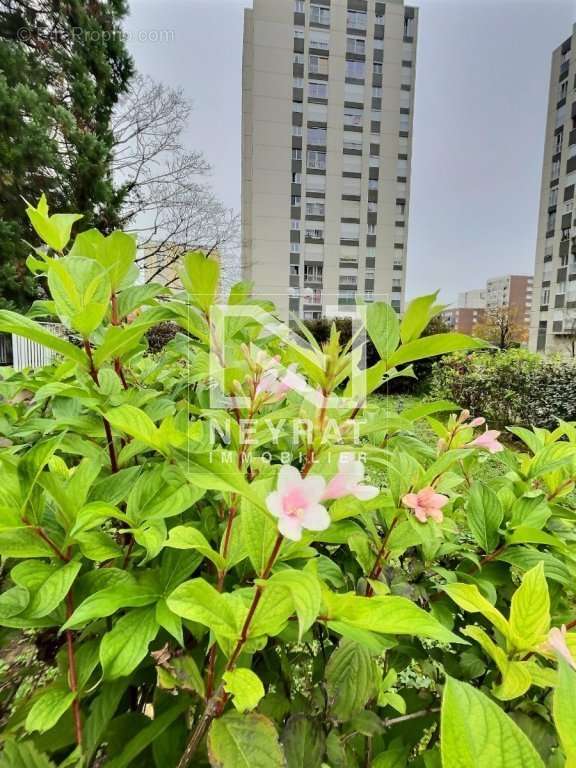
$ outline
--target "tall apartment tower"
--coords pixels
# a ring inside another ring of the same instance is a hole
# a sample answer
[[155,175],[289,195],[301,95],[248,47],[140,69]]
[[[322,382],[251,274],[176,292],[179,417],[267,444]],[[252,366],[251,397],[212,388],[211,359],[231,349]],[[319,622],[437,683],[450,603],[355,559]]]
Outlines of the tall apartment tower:
[[553,52],[546,133],[536,257],[533,306],[530,333],[530,349],[546,353],[567,353],[571,347],[570,339],[576,332],[576,250],[574,204],[576,181],[576,23],[572,35]]
[[242,197],[243,278],[253,280],[256,294],[274,300],[285,319],[291,312],[305,319],[347,314],[357,300],[389,300],[398,312],[403,309],[410,182],[417,29],[417,9],[403,5],[403,0],[254,0],[253,8],[245,11],[243,71]]

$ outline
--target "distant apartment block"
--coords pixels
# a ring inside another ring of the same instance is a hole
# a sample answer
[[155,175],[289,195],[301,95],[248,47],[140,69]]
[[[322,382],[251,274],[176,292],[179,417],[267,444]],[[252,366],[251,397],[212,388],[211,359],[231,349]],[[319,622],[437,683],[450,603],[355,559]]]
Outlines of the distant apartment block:
[[545,353],[567,353],[571,346],[570,337],[576,333],[576,231],[574,224],[574,201],[576,182],[576,23],[571,36],[554,51],[552,61],[545,143],[535,267],[535,294],[530,330],[530,349]]
[[242,163],[242,277],[253,281],[256,294],[274,300],[284,318],[291,312],[305,319],[348,313],[357,300],[389,299],[397,312],[403,309],[408,221],[418,11],[397,0],[254,0],[253,8],[245,11],[243,66]]
[[533,277],[526,275],[507,275],[499,277],[492,278],[487,281],[485,288],[472,290],[458,294],[458,307],[446,309],[442,314],[442,318],[452,330],[474,335],[478,326],[485,322],[491,313],[499,309],[509,310],[520,336],[524,327],[528,331],[531,316],[533,285]]

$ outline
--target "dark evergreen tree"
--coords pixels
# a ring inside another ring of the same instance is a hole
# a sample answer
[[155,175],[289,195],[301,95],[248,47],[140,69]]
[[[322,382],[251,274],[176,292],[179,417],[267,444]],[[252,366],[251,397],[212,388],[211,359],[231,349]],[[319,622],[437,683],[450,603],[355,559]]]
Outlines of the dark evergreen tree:
[[22,198],[35,202],[42,192],[46,192],[53,210],[82,212],[85,216],[77,228],[97,226],[106,231],[116,227],[121,200],[114,187],[111,170],[113,139],[111,120],[112,112],[119,98],[126,90],[133,72],[133,66],[119,25],[127,12],[126,0],[0,0],[0,305],[27,306],[37,293],[33,278],[28,277],[24,264],[30,250],[25,241],[32,240]]

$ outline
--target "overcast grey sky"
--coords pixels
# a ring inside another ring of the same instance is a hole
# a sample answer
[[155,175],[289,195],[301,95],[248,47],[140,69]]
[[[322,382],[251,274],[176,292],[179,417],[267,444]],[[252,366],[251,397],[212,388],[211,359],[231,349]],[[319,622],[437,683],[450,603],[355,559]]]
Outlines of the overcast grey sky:
[[[482,286],[486,278],[511,272],[531,273],[533,268],[551,53],[569,35],[576,16],[576,0],[419,0],[420,16],[415,113],[412,189],[408,255],[408,296],[415,296],[441,287],[443,300],[455,302],[457,291]],[[191,148],[202,150],[213,166],[212,185],[225,204],[240,209],[240,135],[243,8],[251,5],[251,0],[131,0],[131,16],[126,25],[129,32],[173,30],[173,39],[167,42],[132,41],[130,45],[138,70],[170,85],[182,87],[195,106],[187,140]]]

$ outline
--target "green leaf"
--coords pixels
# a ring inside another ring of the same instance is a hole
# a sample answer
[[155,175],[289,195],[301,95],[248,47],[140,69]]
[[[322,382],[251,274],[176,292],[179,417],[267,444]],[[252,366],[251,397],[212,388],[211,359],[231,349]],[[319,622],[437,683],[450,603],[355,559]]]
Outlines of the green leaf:
[[312,574],[291,569],[286,569],[275,574],[269,579],[267,588],[275,586],[283,586],[290,592],[299,624],[299,641],[316,619],[320,611],[321,601],[321,592],[319,580]]
[[160,596],[148,586],[140,585],[130,577],[125,580],[99,590],[90,595],[79,605],[62,629],[75,628],[82,626],[92,619],[110,616],[121,608],[146,606],[157,601]]
[[102,266],[106,269],[111,285],[112,291],[117,291],[133,266],[136,255],[137,245],[135,237],[120,231],[113,232],[103,240],[102,246],[98,253],[97,259]]
[[510,612],[510,625],[514,639],[514,644],[518,650],[532,650],[537,646],[544,642],[550,628],[550,598],[543,563],[540,563],[524,574],[521,584],[512,597]]
[[210,765],[214,768],[286,768],[285,759],[273,723],[262,715],[257,714],[241,715],[237,713],[229,713],[213,721],[208,734],[208,750]]
[[37,591],[32,596],[26,612],[26,616],[32,618],[40,618],[48,615],[54,610],[63,602],[71,587],[82,565],[80,562],[71,562],[60,567],[45,580]]
[[236,625],[235,616],[224,596],[202,578],[197,578],[186,582],[177,587],[167,599],[167,605],[175,614],[189,620],[197,622],[226,637],[235,638],[239,635]]
[[86,763],[89,765],[92,757],[104,739],[106,730],[116,711],[129,681],[119,680],[104,684],[100,687],[99,692],[91,704],[90,711],[84,725],[84,741],[86,752]]
[[300,715],[292,715],[288,720],[281,735],[281,739],[286,759],[286,768],[321,768],[325,751],[326,741],[324,732],[320,724],[310,718]]
[[220,271],[218,261],[208,258],[200,251],[193,251],[185,254],[182,259],[184,269],[180,273],[182,282],[186,290],[201,308],[206,312],[214,302],[218,286]]
[[441,720],[441,747],[443,768],[544,768],[543,762],[527,737],[514,722],[490,699],[469,685],[447,677],[443,696]]
[[225,567],[226,562],[222,556],[211,547],[209,543],[201,532],[191,526],[176,526],[170,530],[168,538],[165,546],[176,549],[192,549],[197,551],[212,562],[220,570]]
[[52,263],[48,272],[48,285],[59,316],[63,323],[76,331],[86,338],[99,327],[108,309],[111,291],[110,282],[105,270],[96,262],[90,259],[67,257]]
[[55,725],[71,705],[75,697],[73,693],[67,689],[59,687],[53,687],[48,689],[35,700],[30,710],[26,719],[26,730],[30,732],[36,731],[43,732],[47,731]]
[[36,208],[28,203],[26,211],[28,217],[34,229],[39,236],[48,246],[57,251],[61,252],[67,245],[70,239],[71,231],[73,224],[84,217],[80,214],[55,214],[50,217],[45,195],[43,193]]
[[133,765],[140,764],[134,762],[138,756],[158,739],[159,736],[166,731],[173,722],[183,713],[190,703],[185,697],[181,697],[182,700],[178,701],[175,705],[158,715],[152,720],[150,724],[138,730],[137,734],[131,739],[128,742],[122,751],[118,756],[106,760],[106,768],[126,768]]
[[130,675],[137,667],[147,654],[149,645],[158,633],[159,626],[156,620],[154,608],[147,607],[133,610],[119,619],[111,630],[103,636],[100,648],[100,659],[105,679],[109,680]]
[[29,558],[48,557],[54,557],[54,551],[45,541],[35,534],[31,528],[25,527],[6,528],[0,529],[0,556],[5,557]]
[[499,541],[499,528],[503,519],[503,511],[502,506],[497,496],[492,489],[480,482],[476,482],[470,491],[467,511],[469,528],[480,547],[487,553],[491,552],[497,548]]
[[560,658],[558,672],[558,683],[554,691],[553,700],[553,713],[554,721],[561,745],[566,758],[566,768],[574,768],[576,764],[576,672],[564,660]]
[[256,506],[248,502],[243,502],[241,506],[241,514],[240,518],[241,526],[240,532],[243,544],[256,573],[261,574],[264,570],[273,549],[278,533],[277,524],[271,516]]
[[39,324],[28,318],[7,310],[0,310],[0,331],[14,334],[21,336],[48,348],[81,365],[86,366],[87,362],[85,353],[79,348],[67,341],[43,329]]
[[464,643],[462,639],[452,633],[431,615],[406,598],[395,596],[376,596],[369,598],[352,595],[338,595],[325,592],[323,596],[330,620],[339,622],[343,621],[351,626],[375,632],[394,635],[403,634],[427,637],[447,643]]
[[231,670],[227,670],[223,676],[225,690],[233,696],[233,703],[236,709],[240,712],[250,711],[256,708],[258,704],[265,694],[265,689],[259,677],[249,669],[243,668],[236,668]]
[[374,345],[381,359],[387,361],[397,348],[400,338],[400,333],[398,317],[395,311],[389,304],[382,302],[375,302],[367,305],[366,310],[366,326],[368,334]]
[[125,433],[151,447],[158,448],[161,442],[158,433],[158,429],[150,417],[141,409],[131,405],[126,404],[105,412],[105,417],[114,428]]
[[461,350],[472,350],[485,348],[490,346],[488,343],[459,333],[444,333],[415,340],[401,346],[388,360],[388,366],[392,368],[418,360],[442,355]]
[[326,667],[326,684],[331,713],[334,718],[341,721],[347,721],[354,715],[364,709],[367,702],[376,695],[376,668],[371,654],[365,646],[344,639],[331,656]]
[[118,308],[119,318],[126,318],[130,313],[144,305],[153,303],[152,300],[157,296],[168,292],[166,287],[158,283],[150,283],[152,284],[136,285],[122,290],[118,297]]
[[39,752],[32,741],[17,742],[11,739],[7,739],[4,743],[4,747],[0,757],[0,768],[56,768],[46,755]]
[[402,343],[405,344],[419,338],[427,326],[431,318],[436,313],[433,311],[434,305],[438,295],[438,291],[432,294],[419,297],[411,301],[408,305],[405,311],[400,328],[400,332]]
[[480,592],[477,586],[468,584],[458,583],[444,585],[443,589],[456,604],[469,613],[480,613],[492,623],[505,638],[510,639],[511,635],[511,630],[507,620],[498,609],[495,608]]
[[26,608],[29,602],[30,596],[28,589],[22,586],[15,586],[3,592],[0,596],[0,625],[2,620],[11,618],[23,612]]

